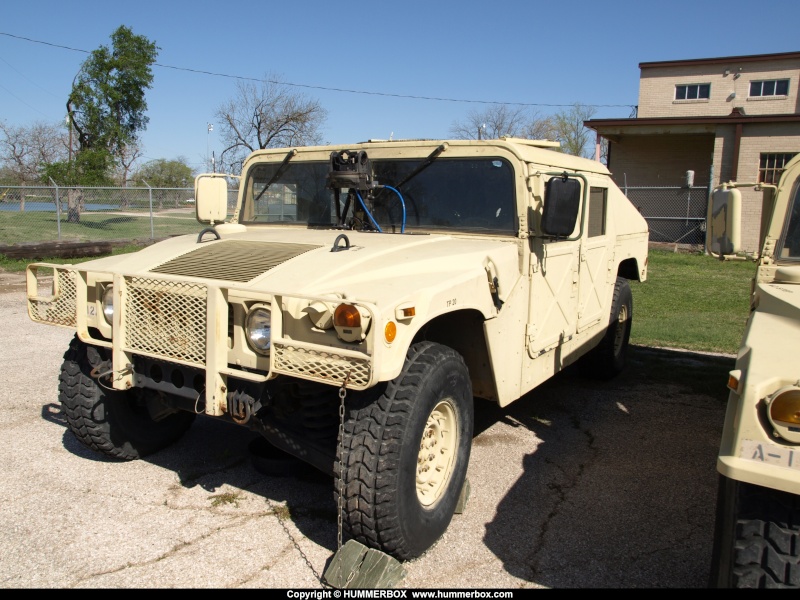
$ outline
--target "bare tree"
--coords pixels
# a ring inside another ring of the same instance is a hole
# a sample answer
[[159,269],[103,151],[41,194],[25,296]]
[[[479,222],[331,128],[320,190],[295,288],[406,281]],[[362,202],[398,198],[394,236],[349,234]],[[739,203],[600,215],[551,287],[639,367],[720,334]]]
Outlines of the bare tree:
[[529,139],[552,139],[553,131],[551,119],[546,117],[542,118],[537,113],[525,108],[502,104],[494,104],[481,111],[471,110],[463,120],[453,122],[449,131],[450,135],[458,139],[496,139],[504,136],[517,137]]
[[554,123],[556,139],[560,142],[562,151],[568,154],[589,158],[594,157],[593,131],[584,125],[584,121],[590,119],[596,113],[596,107],[575,103],[570,109],[559,112],[554,117]]
[[126,145],[121,148],[117,156],[118,163],[115,175],[122,187],[127,187],[131,172],[134,170],[134,165],[143,155],[143,149],[137,141]]
[[221,124],[221,141],[224,147],[218,159],[222,170],[238,174],[247,155],[256,150],[268,148],[319,144],[321,139],[320,128],[327,117],[327,112],[317,100],[308,98],[294,91],[271,75],[260,83],[238,82],[236,96],[217,108],[216,116]]
[[40,182],[43,167],[66,159],[68,155],[68,133],[62,125],[37,122],[29,126],[16,126],[0,121],[0,164],[6,173],[23,185]]

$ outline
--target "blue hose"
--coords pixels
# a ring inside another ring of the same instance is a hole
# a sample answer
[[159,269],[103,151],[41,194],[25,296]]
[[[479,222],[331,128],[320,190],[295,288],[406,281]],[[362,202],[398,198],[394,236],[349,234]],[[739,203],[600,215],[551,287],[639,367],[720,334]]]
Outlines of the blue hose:
[[400,192],[395,188],[388,185],[383,185],[383,187],[392,190],[398,197],[401,203],[402,209],[402,215],[401,233],[404,233],[406,221],[406,209],[404,200]]
[[356,195],[363,209],[370,220],[378,232],[383,232],[382,230],[369,211],[366,206],[359,192],[356,189]]

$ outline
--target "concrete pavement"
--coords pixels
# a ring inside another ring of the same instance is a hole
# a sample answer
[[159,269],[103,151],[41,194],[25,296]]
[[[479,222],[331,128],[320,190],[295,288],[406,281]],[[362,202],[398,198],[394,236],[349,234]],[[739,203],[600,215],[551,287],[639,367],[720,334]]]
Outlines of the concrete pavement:
[[[716,485],[715,463],[727,394],[724,386],[733,358],[633,347],[629,369],[607,384],[590,381],[568,371],[503,410],[483,403],[476,410],[476,431],[469,470],[471,494],[464,514],[456,515],[443,538],[421,558],[405,563],[406,575],[397,588],[705,588],[710,560]],[[0,295],[0,364],[4,380],[0,396],[0,454],[4,457],[0,489],[0,574],[4,588],[322,588],[320,577],[336,548],[336,516],[332,480],[308,468],[288,477],[268,477],[254,468],[247,448],[255,434],[237,426],[201,416],[177,444],[145,460],[123,463],[109,460],[80,445],[66,428],[56,393],[61,358],[73,333],[69,330],[30,322],[22,293],[16,288]]]

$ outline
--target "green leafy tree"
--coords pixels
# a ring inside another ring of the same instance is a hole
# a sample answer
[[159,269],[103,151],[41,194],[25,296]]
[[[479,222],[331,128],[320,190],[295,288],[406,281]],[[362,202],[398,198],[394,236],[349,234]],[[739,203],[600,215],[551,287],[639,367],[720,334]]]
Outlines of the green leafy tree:
[[121,26],[111,34],[112,47],[103,46],[93,51],[83,64],[75,79],[66,105],[78,137],[79,151],[87,149],[104,149],[115,157],[122,153],[127,145],[137,142],[139,132],[145,129],[149,120],[145,113],[147,108],[145,92],[153,83],[152,65],[156,59],[159,48],[144,36],[136,35],[127,27]]
[[152,187],[167,188],[183,188],[192,187],[194,183],[194,177],[192,169],[187,165],[185,157],[178,157],[174,160],[158,159],[149,162],[144,165],[134,174],[133,179],[136,183],[144,183],[148,184]]
[[[74,81],[67,103],[70,126],[77,135],[78,150],[73,156],[71,139],[69,160],[65,163],[55,163],[45,168],[45,174],[61,185],[74,186],[109,185],[114,169],[125,157],[131,147],[138,147],[138,135],[147,125],[145,92],[153,83],[152,65],[157,57],[158,47],[144,36],[135,35],[129,27],[121,26],[111,34],[111,47],[103,46],[93,51],[83,63]],[[68,222],[79,222],[83,202],[82,195],[77,189],[68,191]]]

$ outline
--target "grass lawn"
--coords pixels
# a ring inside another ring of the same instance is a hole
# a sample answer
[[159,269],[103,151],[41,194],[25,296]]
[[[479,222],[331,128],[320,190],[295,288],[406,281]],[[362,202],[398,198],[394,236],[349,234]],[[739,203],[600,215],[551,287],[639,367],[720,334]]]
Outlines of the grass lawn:
[[648,280],[642,283],[632,282],[634,316],[630,343],[639,345],[736,354],[738,349],[749,312],[750,280],[756,268],[754,261],[723,261],[699,254],[677,253],[651,249],[649,253]]
[[[80,217],[80,223],[68,223],[65,215],[60,216],[61,241],[94,241],[124,239],[146,240],[151,238],[151,222],[148,212],[138,216],[113,212],[83,212]],[[59,222],[55,212],[38,211],[22,212],[0,211],[0,245],[7,245],[32,242],[57,241]],[[160,238],[181,234],[199,232],[199,227],[193,211],[188,209],[180,212],[156,214],[153,219],[153,237]]]

